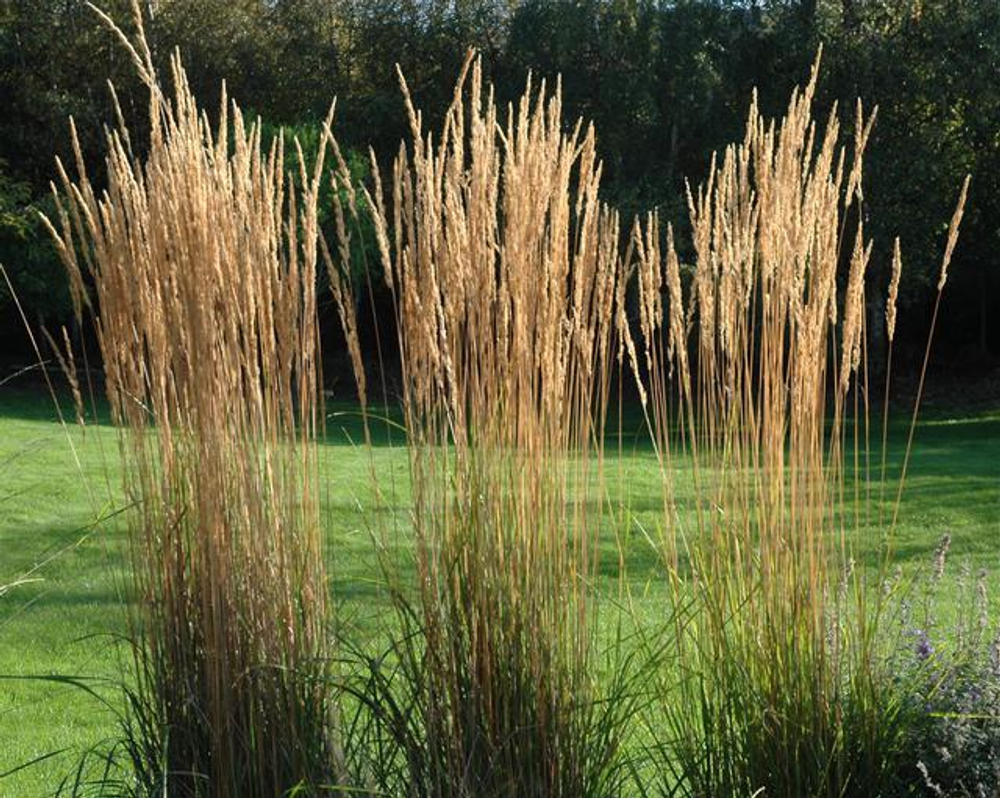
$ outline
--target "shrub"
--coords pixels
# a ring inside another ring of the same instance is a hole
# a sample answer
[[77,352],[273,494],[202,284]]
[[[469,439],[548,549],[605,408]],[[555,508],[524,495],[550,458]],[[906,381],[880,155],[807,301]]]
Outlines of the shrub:
[[910,723],[905,731],[907,756],[902,773],[914,794],[955,798],[987,798],[997,795],[1000,788],[1000,631],[991,617],[988,591],[989,575],[984,568],[974,576],[968,564],[960,565],[957,577],[946,574],[946,559],[951,537],[944,535],[931,567],[916,575],[910,588],[897,589],[893,616],[899,619],[898,645],[892,653],[891,666],[900,683],[909,687]]

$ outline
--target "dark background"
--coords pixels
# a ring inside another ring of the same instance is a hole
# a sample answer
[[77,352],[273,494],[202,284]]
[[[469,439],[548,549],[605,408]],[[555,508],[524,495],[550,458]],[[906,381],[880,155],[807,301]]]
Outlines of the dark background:
[[[622,210],[625,218],[659,206],[662,217],[685,229],[684,181],[704,178],[712,151],[741,136],[753,87],[758,87],[762,108],[770,115],[781,114],[793,85],[804,82],[819,45],[824,47],[817,113],[823,119],[837,101],[847,143],[853,135],[855,99],[880,109],[865,161],[866,231],[875,238],[871,285],[883,295],[895,234],[902,239],[904,266],[897,344],[903,380],[918,368],[928,328],[943,241],[963,175],[974,175],[965,218],[940,317],[935,361],[937,372],[960,380],[989,379],[1000,357],[1000,1],[982,0],[427,0],[142,0],[151,44],[164,73],[172,48],[180,47],[192,85],[206,107],[217,107],[222,79],[245,110],[261,117],[267,128],[312,138],[334,95],[339,98],[335,132],[362,176],[367,146],[373,146],[385,171],[407,129],[394,65],[398,61],[429,124],[435,127],[449,99],[467,47],[476,46],[503,102],[521,94],[528,73],[551,79],[561,73],[567,120],[581,115],[595,123],[605,170],[604,197]],[[140,131],[147,100],[119,43],[81,0],[0,0],[0,254],[31,324],[53,329],[73,323],[63,274],[36,214],[49,209],[48,187],[55,174],[55,155],[70,161],[68,117],[74,116],[92,175],[101,175],[103,127],[113,122],[107,81],[114,81],[132,129]],[[5,372],[32,358],[7,285],[0,281],[0,362]],[[99,0],[99,4],[130,31],[128,0]],[[872,321],[881,313],[880,299],[870,307]]]

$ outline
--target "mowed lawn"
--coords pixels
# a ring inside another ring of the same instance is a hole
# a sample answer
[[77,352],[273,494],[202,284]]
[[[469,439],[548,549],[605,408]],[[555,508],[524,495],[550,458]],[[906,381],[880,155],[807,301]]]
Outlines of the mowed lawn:
[[[49,796],[85,750],[115,737],[115,713],[101,702],[117,703],[114,681],[120,674],[125,650],[118,642],[126,632],[123,515],[115,431],[105,424],[76,425],[70,404],[63,405],[67,426],[59,425],[53,401],[43,392],[0,388],[0,586],[11,586],[0,595],[0,773],[5,775],[23,763],[57,752],[64,752],[0,779],[0,796]],[[952,534],[952,556],[998,573],[1000,564],[1000,412],[1000,406],[955,415],[936,408],[925,413],[918,431],[894,545],[897,562],[906,569],[924,567],[943,532]],[[362,446],[356,408],[345,404],[329,406],[329,441],[321,446],[325,523],[334,595],[340,620],[359,637],[372,634],[385,597],[374,553],[373,529],[396,529],[401,568],[406,568],[406,457],[399,433],[380,435],[370,455]],[[640,623],[654,623],[665,610],[658,556],[649,539],[656,537],[660,479],[655,459],[634,424],[622,438],[622,456],[616,441],[609,445],[608,489],[613,499],[624,494],[632,522],[604,532],[598,587],[612,597],[620,591],[619,564],[623,560]],[[872,568],[880,536],[877,526],[879,488],[874,485],[870,525],[854,532],[857,561]],[[887,506],[895,494],[895,481],[905,440],[904,408],[891,428]],[[375,520],[370,475],[373,468],[396,506]],[[84,678],[96,694],[38,676]]]

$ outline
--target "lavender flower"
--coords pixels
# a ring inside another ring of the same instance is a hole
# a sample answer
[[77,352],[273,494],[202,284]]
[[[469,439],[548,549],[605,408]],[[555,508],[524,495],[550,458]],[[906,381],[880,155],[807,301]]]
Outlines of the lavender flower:
[[915,647],[915,651],[918,657],[922,660],[928,660],[934,653],[934,648],[926,631],[919,629],[915,633],[917,638],[917,642]]

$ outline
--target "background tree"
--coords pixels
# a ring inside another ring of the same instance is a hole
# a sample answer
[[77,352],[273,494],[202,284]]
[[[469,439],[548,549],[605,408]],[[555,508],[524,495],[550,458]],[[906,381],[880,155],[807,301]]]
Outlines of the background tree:
[[[395,69],[402,68],[415,99],[430,117],[443,115],[467,47],[476,47],[503,103],[522,92],[528,71],[539,81],[561,75],[567,120],[580,115],[595,121],[605,172],[606,197],[628,215],[657,207],[668,220],[683,217],[685,180],[700,181],[707,172],[710,153],[740,134],[754,86],[766,113],[777,115],[822,45],[825,63],[818,98],[820,115],[837,103],[849,135],[856,96],[881,109],[867,158],[866,191],[867,225],[875,240],[874,269],[886,269],[894,235],[902,238],[906,274],[901,301],[900,358],[905,363],[907,341],[923,341],[945,223],[965,172],[975,177],[943,315],[940,344],[951,356],[940,361],[977,367],[1000,354],[1000,326],[991,321],[1000,311],[1000,81],[1000,6],[993,0],[281,0],[148,0],[149,30],[161,65],[175,47],[181,48],[195,92],[206,107],[216,108],[221,85],[275,129],[315,130],[333,97],[338,95],[337,135],[360,165],[370,144],[386,164],[408,130]],[[130,122],[140,119],[145,99],[118,44],[81,0],[0,0],[0,157],[5,163],[0,191],[9,223],[0,232],[0,250],[33,317],[62,320],[64,286],[30,210],[44,202],[54,170],[53,155],[67,155],[67,116],[76,116],[83,131],[97,131],[112,118],[107,80],[114,80]],[[82,142],[86,160],[94,164],[103,142],[93,133]],[[101,4],[119,19],[127,19],[127,0],[104,0]],[[869,308],[872,334],[879,337],[881,309],[874,297]],[[5,347],[16,357],[20,342],[8,334]]]

